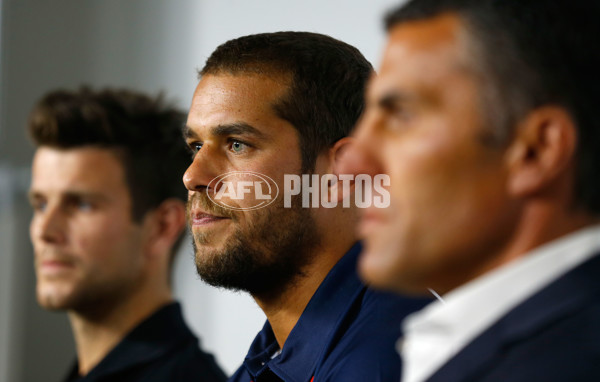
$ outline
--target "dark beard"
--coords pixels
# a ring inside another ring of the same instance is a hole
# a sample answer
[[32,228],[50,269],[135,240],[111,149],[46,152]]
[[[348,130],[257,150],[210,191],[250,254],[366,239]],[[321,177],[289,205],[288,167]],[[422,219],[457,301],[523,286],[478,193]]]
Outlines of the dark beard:
[[[213,286],[239,291],[245,291],[256,297],[271,298],[284,292],[304,276],[303,269],[312,261],[314,250],[320,242],[315,224],[309,210],[301,208],[301,201],[299,197],[292,200],[292,207],[283,209],[282,205],[255,211],[257,219],[251,227],[238,227],[225,247],[221,251],[202,252],[202,245],[210,239],[203,234],[193,234],[194,238],[193,242],[197,272],[204,281]],[[204,195],[197,195],[198,198],[203,199]],[[201,204],[207,207],[203,200]],[[233,223],[238,220],[233,218]]]

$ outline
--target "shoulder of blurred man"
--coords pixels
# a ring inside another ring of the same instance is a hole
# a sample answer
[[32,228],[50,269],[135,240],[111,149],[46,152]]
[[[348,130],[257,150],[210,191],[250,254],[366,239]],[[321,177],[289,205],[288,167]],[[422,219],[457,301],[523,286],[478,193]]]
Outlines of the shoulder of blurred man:
[[141,323],[123,338],[121,342],[107,354],[105,358],[84,377],[78,377],[76,363],[66,381],[89,382],[101,382],[105,381],[116,382],[123,381],[132,382],[136,381],[153,382],[191,381],[218,382],[226,381],[226,377],[217,364],[213,356],[200,349],[198,339],[191,331],[184,321],[179,303],[172,303],[161,308]]
[[596,253],[593,257],[556,279],[507,313],[472,341],[448,362],[434,373],[428,381],[434,382],[473,381],[491,382],[510,381],[600,381],[600,326],[600,277],[600,253]]

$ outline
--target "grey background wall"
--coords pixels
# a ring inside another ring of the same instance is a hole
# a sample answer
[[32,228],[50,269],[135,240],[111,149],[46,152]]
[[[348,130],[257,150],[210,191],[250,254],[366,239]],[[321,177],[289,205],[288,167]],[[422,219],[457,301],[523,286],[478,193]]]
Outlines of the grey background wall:
[[[32,252],[28,237],[29,209],[25,195],[29,184],[29,165],[33,151],[23,131],[28,112],[35,100],[48,90],[60,87],[74,88],[84,83],[94,86],[120,86],[154,93],[162,90],[183,109],[188,107],[196,82],[196,71],[217,45],[231,38],[251,33],[282,30],[306,30],[328,34],[357,46],[376,66],[384,39],[381,21],[383,12],[401,0],[344,1],[340,0],[279,1],[275,0],[86,0],[0,0],[0,363],[0,381],[23,382],[60,380],[74,356],[71,333],[65,314],[42,311],[35,302]],[[215,353],[222,366],[230,373],[242,361],[250,341],[263,324],[264,316],[249,296],[209,288],[198,281],[193,268],[190,246],[181,250],[175,269],[175,293],[183,303],[188,321],[201,338],[203,347]]]

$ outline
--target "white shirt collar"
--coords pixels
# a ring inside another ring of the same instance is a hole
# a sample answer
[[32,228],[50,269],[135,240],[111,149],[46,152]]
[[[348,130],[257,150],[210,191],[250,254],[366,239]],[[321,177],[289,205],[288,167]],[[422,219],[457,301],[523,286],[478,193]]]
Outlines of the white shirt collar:
[[435,301],[420,311],[412,314],[406,318],[403,324],[404,337],[398,342],[398,349],[403,359],[403,382],[416,382],[425,380],[476,337],[516,306],[559,277],[593,256],[600,248],[600,226],[585,228],[537,248],[524,256],[485,274],[453,290],[442,297],[443,301]]

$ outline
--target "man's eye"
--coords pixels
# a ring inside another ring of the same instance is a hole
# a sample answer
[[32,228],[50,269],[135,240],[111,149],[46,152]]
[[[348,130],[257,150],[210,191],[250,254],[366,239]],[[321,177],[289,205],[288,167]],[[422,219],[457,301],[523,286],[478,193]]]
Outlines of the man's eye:
[[233,140],[232,142],[231,140],[230,147],[231,151],[238,153],[242,152],[249,147],[248,146],[248,145],[244,143],[239,141]]
[[34,212],[44,212],[46,208],[48,202],[40,200],[36,200],[31,202],[31,206]]
[[84,199],[75,198],[71,198],[73,199],[67,200],[65,205],[68,209],[69,211],[74,212],[76,211],[81,212],[89,212],[93,210],[94,206],[91,202]]
[[92,210],[93,208],[93,204],[87,201],[82,200],[77,203],[77,207],[80,211],[84,212],[88,212]]
[[195,153],[196,153],[202,148],[203,144],[198,142],[195,142],[190,144],[190,148],[194,154]]
[[191,155],[192,159],[195,157],[198,152],[202,147],[203,144],[199,142],[192,142],[187,145],[189,152]]

